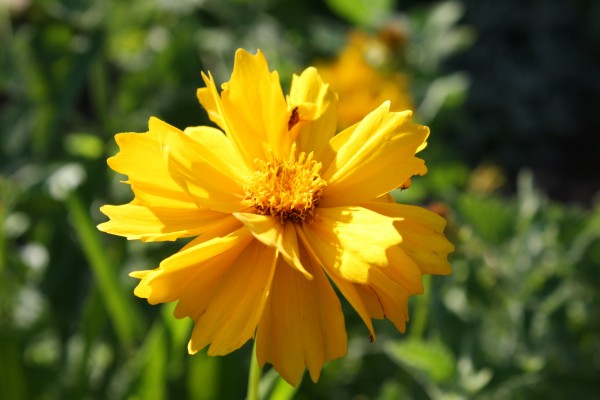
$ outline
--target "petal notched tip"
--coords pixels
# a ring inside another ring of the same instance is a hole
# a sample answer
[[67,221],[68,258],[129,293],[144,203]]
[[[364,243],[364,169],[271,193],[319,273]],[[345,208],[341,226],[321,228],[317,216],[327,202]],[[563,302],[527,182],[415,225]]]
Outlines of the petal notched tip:
[[147,276],[153,271],[150,270],[142,270],[138,271],[132,271],[127,275],[134,278],[143,279]]

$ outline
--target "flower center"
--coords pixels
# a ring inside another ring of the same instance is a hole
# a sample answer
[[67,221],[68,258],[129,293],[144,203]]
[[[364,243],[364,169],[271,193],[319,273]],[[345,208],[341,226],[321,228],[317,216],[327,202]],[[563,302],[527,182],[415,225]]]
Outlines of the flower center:
[[250,182],[245,188],[244,204],[255,209],[256,214],[278,216],[281,222],[290,221],[298,223],[309,222],[314,215],[314,210],[318,206],[323,190],[328,184],[318,175],[322,165],[314,160],[312,152],[307,155],[303,152],[296,157],[296,145],[293,144],[288,158],[281,161],[277,160],[272,156],[269,161],[255,160],[256,169],[250,178]]

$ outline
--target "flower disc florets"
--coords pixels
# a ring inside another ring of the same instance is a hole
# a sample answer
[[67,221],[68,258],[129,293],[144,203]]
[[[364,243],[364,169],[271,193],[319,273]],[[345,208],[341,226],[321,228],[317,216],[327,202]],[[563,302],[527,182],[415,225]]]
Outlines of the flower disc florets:
[[313,152],[307,155],[303,152],[296,157],[296,147],[294,143],[287,159],[280,161],[273,157],[268,161],[255,159],[256,169],[250,179],[250,183],[245,188],[245,195],[243,203],[254,208],[256,214],[278,216],[281,222],[290,221],[299,223],[310,221],[314,215],[314,210],[318,205],[324,189],[327,184],[319,175],[322,165],[313,159]]

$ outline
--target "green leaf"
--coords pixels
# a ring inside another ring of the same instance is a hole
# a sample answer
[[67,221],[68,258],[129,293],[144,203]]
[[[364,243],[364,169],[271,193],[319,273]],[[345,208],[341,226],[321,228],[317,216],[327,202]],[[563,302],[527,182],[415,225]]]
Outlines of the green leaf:
[[193,325],[192,318],[178,319],[173,316],[177,303],[175,302],[163,304],[161,307],[161,318],[170,338],[170,347],[176,352],[182,351],[181,352],[187,355],[187,345]]
[[166,368],[168,359],[167,340],[165,333],[165,328],[159,319],[153,326],[147,337],[141,352],[143,355],[143,369],[141,377],[140,387],[138,395],[141,400],[159,400],[166,399],[167,375],[167,370]]
[[189,371],[187,375],[187,390],[190,399],[207,400],[219,398],[220,390],[220,384],[223,379],[221,365],[222,358],[208,356],[204,350],[188,358],[189,366]]
[[355,24],[366,27],[372,27],[376,26],[389,16],[395,6],[395,0],[327,0],[326,2],[333,12]]
[[22,356],[21,339],[16,335],[11,332],[0,332],[0,351],[3,357],[0,357],[0,368],[3,372],[0,376],[0,398],[7,399],[23,399],[27,398],[27,377],[23,367]]
[[67,136],[64,143],[67,152],[73,156],[78,156],[90,159],[97,159],[103,155],[104,148],[102,142],[98,136],[87,133],[74,133]]
[[123,346],[129,348],[144,330],[144,324],[132,301],[120,285],[113,263],[109,259],[100,239],[99,234],[94,225],[80,198],[72,191],[66,199],[66,205],[78,239],[82,247],[83,252],[87,259],[98,285],[102,300]]
[[391,379],[384,382],[381,388],[379,393],[378,400],[387,400],[406,399],[410,399],[411,397],[405,386],[404,386],[399,382]]
[[260,399],[279,400],[290,400],[294,398],[294,396],[298,390],[299,386],[297,387],[292,386],[288,383],[273,369],[268,371],[268,372],[261,380],[261,393],[263,390],[263,384],[265,380],[269,381],[270,391],[271,389],[269,396],[261,394]]
[[455,366],[456,362],[452,352],[443,343],[438,340],[426,340],[415,338],[393,342],[384,349],[390,358],[409,370],[409,372],[425,373],[430,379],[436,383],[445,382],[449,381],[455,374],[456,370]]
[[458,206],[459,212],[481,237],[492,244],[499,244],[512,237],[515,224],[515,217],[517,213],[516,207],[511,203],[499,198],[491,197],[483,197],[466,194],[459,199]]

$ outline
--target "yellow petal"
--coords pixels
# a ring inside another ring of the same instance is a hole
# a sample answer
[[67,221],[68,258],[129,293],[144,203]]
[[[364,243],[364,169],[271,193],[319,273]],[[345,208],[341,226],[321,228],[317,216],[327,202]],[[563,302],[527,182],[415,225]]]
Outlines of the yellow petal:
[[[364,304],[367,310],[370,317],[376,319],[383,319],[387,316],[384,311],[380,300],[375,291],[368,285],[355,284],[347,282],[344,282],[353,286],[356,293],[360,298]],[[372,341],[375,341],[375,336],[373,332],[371,335]],[[354,308],[354,303],[349,301]]]
[[327,207],[354,204],[376,198],[398,187],[415,173],[424,173],[424,161],[415,157],[415,152],[428,136],[428,128],[410,123],[411,111],[397,113],[389,111],[389,103],[386,102],[360,122],[346,142],[339,149],[325,172],[321,175],[329,184],[320,205]]
[[259,50],[255,56],[239,48],[236,53],[234,67],[230,81],[225,85],[221,95],[223,109],[230,136],[236,147],[246,161],[247,165],[252,166],[255,158],[267,159],[270,150],[279,159],[289,154],[292,142],[287,134],[287,123],[290,116],[281,87],[277,72],[270,73],[264,56]]
[[360,207],[341,207],[337,208],[319,208],[318,213],[311,224],[303,226],[304,237],[307,241],[307,245],[313,249],[316,256],[322,264],[335,269],[340,276],[347,280],[358,283],[369,283],[369,271],[372,266],[385,267],[389,264],[387,249],[400,243],[401,239],[393,224],[394,219]]
[[234,213],[235,218],[244,224],[256,239],[268,246],[277,250],[288,264],[303,274],[308,280],[312,279],[311,274],[306,271],[300,261],[297,237],[293,223],[288,223],[282,224],[278,219],[271,216],[267,216],[247,213]]
[[[369,270],[368,282],[361,284],[350,281],[345,277],[325,259],[318,260],[336,286],[361,317],[370,332],[371,340],[375,342],[375,334],[372,323],[371,318],[381,319],[385,317],[391,320],[399,330],[404,331],[405,327],[405,322],[408,318],[407,302],[409,294],[422,293],[421,271],[409,257],[399,258],[397,253],[402,251],[399,246],[393,246],[387,249],[389,265],[383,267],[371,266]],[[315,258],[319,257],[312,247],[307,247],[308,251]],[[305,246],[308,241],[302,232],[300,236]]]
[[171,134],[162,138],[163,151],[167,160],[170,174],[183,190],[191,196],[199,207],[204,207],[223,212],[232,212],[242,209],[241,201],[244,195],[244,186],[249,173],[240,159],[238,154],[231,145],[228,138],[219,130],[207,127],[199,127],[188,129],[187,133]]
[[369,338],[372,342],[376,340],[376,334],[372,322],[372,318],[383,318],[384,316],[383,312],[377,298],[374,294],[369,295],[368,290],[364,289],[365,285],[356,284],[348,281],[335,274],[331,268],[326,268],[329,277],[348,302],[360,316],[369,331]]
[[[182,318],[189,317],[196,321],[202,315],[208,303],[214,295],[222,278],[240,255],[253,240],[247,229],[243,228],[239,231],[235,231],[225,237],[227,241],[224,245],[228,247],[224,251],[211,257],[212,249],[207,253],[208,257],[202,257],[198,263],[191,264],[186,267],[185,265],[164,271],[171,273],[171,277],[184,276],[185,282],[177,289],[179,301],[174,311],[175,318]],[[200,246],[203,242],[199,238],[184,247],[181,251]],[[211,239],[212,243],[221,242],[220,238]],[[216,244],[206,244],[207,249]]]
[[402,237],[401,247],[405,254],[414,260],[424,274],[432,274],[443,275],[451,273],[451,267],[447,260],[448,254],[454,251],[454,247],[443,234],[446,222],[440,215],[423,208],[414,206],[380,202],[364,202],[364,206],[378,213],[398,219],[394,225]]
[[406,289],[409,294],[419,294],[423,293],[422,276],[422,271],[415,261],[405,253],[404,248],[402,245],[390,247],[387,253],[389,264],[386,268],[382,268],[381,271],[387,278]]
[[193,199],[178,186],[168,172],[167,165],[163,157],[161,138],[165,131],[178,132],[177,129],[153,117],[149,122],[150,130],[145,133],[121,133],[114,137],[121,150],[118,154],[108,159],[109,166],[114,170],[128,176],[126,183],[130,183],[135,194],[137,203],[155,207],[178,207],[189,208],[194,206]]
[[317,254],[311,246],[302,229],[298,229],[298,235],[301,239],[303,247],[314,264],[320,266],[326,273],[343,295],[357,312],[369,330],[371,338],[375,341],[375,333],[371,318],[381,318],[383,314],[380,308],[373,307],[372,301],[357,290],[359,286],[343,278],[335,268],[331,265],[322,263]]
[[299,76],[293,75],[288,103],[290,109],[297,108],[299,122],[292,129],[291,136],[295,138],[299,151],[308,153],[312,151],[317,154],[328,145],[329,140],[334,136],[337,125],[337,97],[334,92],[330,90],[329,85],[325,84],[314,67],[309,67]]
[[204,265],[206,261],[223,254],[234,254],[237,249],[241,250],[250,243],[252,237],[244,227],[220,237],[204,238],[198,238],[176,254],[162,261],[159,267],[153,270],[132,272],[131,276],[142,278],[134,292],[138,297],[147,298],[150,304],[154,304],[173,301],[179,298],[183,289],[198,272],[206,269]]
[[307,367],[314,383],[318,380],[322,366],[325,362],[345,355],[347,351],[347,341],[341,304],[323,272],[320,268],[307,263],[307,268],[315,280],[309,281],[280,261],[277,266],[269,296],[259,323],[256,339],[256,348],[259,365],[271,363],[276,371],[290,384],[296,386],[300,383],[304,369]]
[[207,87],[197,89],[197,97],[199,101],[205,109],[211,121],[217,124],[224,132],[229,133],[229,129],[226,122],[223,111],[222,103],[220,98],[213,78],[210,72],[208,72],[208,76],[202,72],[202,77]]
[[220,131],[209,127],[201,126],[196,127],[189,127],[184,130],[184,133],[195,142],[198,147],[202,147],[202,152],[203,162],[208,163],[214,163],[216,168],[220,169],[233,180],[243,185],[247,183],[247,178],[249,171],[240,156],[235,149],[229,138]]
[[251,237],[245,228],[240,228],[226,235],[215,237],[208,240],[203,236],[196,239],[177,253],[163,260],[160,265],[163,269],[171,271],[182,269],[192,266],[214,256],[246,242],[250,241]]
[[222,223],[223,219],[228,217],[228,214],[207,210],[200,209],[194,205],[193,208],[176,208],[148,207],[131,203],[119,206],[105,205],[99,209],[111,220],[97,226],[99,230],[112,234],[126,237],[130,240],[155,241],[170,241],[185,237],[197,236],[214,225]]
[[[228,270],[218,282],[214,282],[216,287],[208,289],[213,291],[214,295],[204,303],[197,306],[200,312],[196,312],[195,326],[188,347],[189,353],[194,353],[210,344],[208,355],[224,355],[240,347],[254,335],[258,323],[271,288],[271,283],[275,269],[276,251],[257,241],[253,240],[239,256],[233,262]],[[196,288],[198,292],[202,290],[203,286]]]
[[355,124],[345,129],[336,135],[329,141],[328,145],[323,148],[319,153],[315,153],[315,160],[321,162],[322,166],[322,171],[327,171],[332,162],[334,161],[338,152],[348,141],[352,136],[358,125],[359,124]]
[[385,268],[374,269],[371,274],[371,280],[368,287],[376,296],[386,318],[390,320],[400,332],[404,332],[406,328],[406,322],[408,319],[408,294],[406,290],[384,274]]

